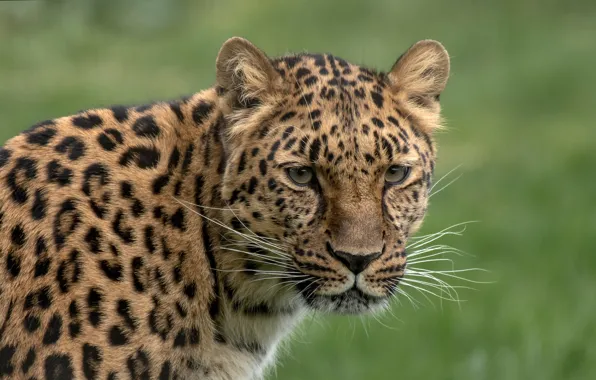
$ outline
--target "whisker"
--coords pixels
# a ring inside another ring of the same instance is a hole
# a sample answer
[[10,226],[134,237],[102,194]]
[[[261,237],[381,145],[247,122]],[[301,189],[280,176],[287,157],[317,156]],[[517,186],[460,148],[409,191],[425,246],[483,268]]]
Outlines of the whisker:
[[[476,223],[479,221],[471,220],[472,221],[461,222],[447,227],[440,231],[433,233],[425,235],[417,236],[409,239],[415,243],[413,244],[419,244],[423,241],[425,241],[438,235],[444,236],[442,235],[446,232],[448,232],[457,227],[461,226],[466,226],[472,223]],[[461,231],[453,234],[461,235],[465,231],[465,227]],[[408,244],[408,248],[412,248],[412,246]]]
[[[428,302],[428,303],[434,307],[435,306],[431,299],[423,292],[416,287],[410,284],[408,284],[404,283],[405,286],[408,286],[413,288],[419,292]],[[422,305],[422,303],[419,304]]]
[[412,251],[408,252],[408,257],[410,258],[441,250],[443,250],[443,253],[454,253],[459,256],[474,256],[464,251],[445,244],[441,244],[439,245],[434,245],[422,248]]
[[259,258],[247,257],[249,258],[236,258],[230,261],[230,263],[245,262],[249,262],[257,264],[261,264],[265,266],[271,266],[283,269],[287,269],[291,270],[295,268],[286,263],[273,261],[267,261],[263,259]]
[[460,164],[455,167],[442,176],[442,177],[433,184],[429,190],[429,192],[433,192],[431,191],[442,181],[452,173],[457,170],[463,165],[461,164]]
[[319,278],[311,282],[311,284],[307,285],[307,287],[300,292],[305,293],[306,293],[311,286],[315,285],[313,289],[306,295],[306,298],[310,298],[318,288],[318,282],[322,280]]
[[[457,270],[453,271],[433,271],[421,269],[416,268],[415,270],[433,274],[441,275],[457,279],[463,281],[471,283],[480,284],[494,284],[494,281],[481,281],[473,280],[463,277],[451,274],[454,272],[467,272],[476,270],[485,272],[489,272],[478,268],[474,268]],[[412,270],[414,269],[409,269]]]
[[[235,242],[233,243],[221,244],[220,247],[223,248],[233,247],[250,248],[260,248],[258,247],[257,247],[251,243],[245,243]],[[263,250],[269,253],[270,253],[280,257],[286,258],[290,258],[293,257],[289,254],[285,252],[276,250]],[[250,252],[252,253],[259,254],[258,252]]]
[[478,289],[462,285],[453,285],[449,284],[445,281],[432,275],[432,274],[425,273],[409,272],[407,277],[419,277],[424,278],[435,281],[437,283],[444,287],[454,289],[463,289],[476,290]]
[[[292,277],[286,276],[277,276],[269,275],[271,276],[266,276],[253,279],[250,280],[249,283],[260,282],[258,281],[275,280],[287,280],[302,279],[306,280],[304,277],[306,276],[290,276]],[[259,274],[258,272],[257,275]]]
[[403,279],[402,282],[413,283],[418,284],[422,286],[428,286],[432,288],[440,291],[440,294],[444,294],[452,300],[457,301],[460,299],[459,294],[456,289],[451,286],[438,285],[425,281],[416,280],[411,278]]
[[452,259],[444,258],[442,258],[428,259],[423,258],[419,260],[413,260],[408,262],[408,265],[412,265],[424,263],[433,262],[449,262],[453,265],[454,263]]
[[[458,225],[454,225],[444,230],[434,234],[431,234],[424,238],[417,241],[415,241],[411,244],[407,246],[407,249],[411,249],[427,245],[436,240],[444,236],[450,235],[461,236],[466,229],[465,225],[461,231],[450,231],[449,229],[453,228]],[[460,223],[459,225],[470,224],[477,221],[467,221],[469,222]]]
[[174,201],[175,200],[190,211],[215,224],[239,236],[256,244],[260,246],[263,244],[271,246],[275,248],[281,248],[269,243],[261,241],[252,236],[247,235],[235,230],[221,222],[221,221],[210,218],[202,214],[187,205],[192,204],[192,203],[186,201],[180,200],[174,197]]
[[[224,236],[224,240],[228,243],[220,244],[220,247],[226,249],[229,247],[254,248],[262,251],[266,253],[270,253],[278,258],[282,258],[291,259],[291,255],[287,253],[274,248],[266,247],[254,242],[250,241],[241,242],[237,240],[233,240]],[[258,254],[263,254],[261,253],[252,251],[247,253]]]
[[[427,293],[432,295],[438,298],[443,300],[456,302],[460,302],[461,301],[452,297],[444,297],[429,290],[412,284],[411,283],[403,282],[402,280],[401,284],[411,287],[417,290],[422,293]],[[424,296],[426,297],[432,305],[432,302],[428,296]]]
[[228,206],[227,206],[224,208],[215,207],[199,205],[197,204],[191,203],[193,206],[201,208],[210,210],[223,211],[232,211],[233,213],[233,209],[232,209]]
[[372,316],[375,320],[378,323],[382,326],[390,330],[396,331],[398,330],[394,327],[389,326],[380,320],[380,319],[377,315],[373,313]]
[[[288,289],[293,286],[295,286],[308,280],[308,278],[306,278],[299,281],[294,280],[290,280],[277,282],[271,285],[266,291],[267,292],[274,288],[275,287],[279,287],[279,291],[284,291]],[[310,277],[305,275],[304,275],[304,277]]]
[[449,182],[438,190],[434,192],[431,192],[428,197],[429,199],[431,198],[445,189],[462,177],[463,174],[461,174]]
[[453,253],[448,251],[447,251],[443,251],[438,253],[417,257],[413,260],[408,260],[408,265],[413,265],[421,263],[424,260],[428,260],[428,262],[434,262],[435,260],[448,261],[452,264],[452,269],[456,269],[454,267],[454,263],[453,259],[449,258],[445,258],[444,255],[448,253]]
[[408,299],[412,305],[414,309],[419,309],[420,302],[418,301],[407,293],[404,289],[397,287],[399,288],[395,288],[395,291]]
[[282,271],[270,271],[255,269],[216,269],[216,271],[226,273],[253,273],[260,276],[266,275],[281,276],[289,278],[293,278],[297,277],[286,273]]
[[363,318],[362,317],[361,315],[360,318],[359,318],[364,330],[367,338],[370,338],[367,327]]
[[255,257],[264,260],[264,262],[267,262],[287,266],[285,265],[290,266],[287,262],[277,258],[268,256],[266,255],[262,255],[233,248],[223,248],[226,250],[233,252],[242,253],[252,257]]
[[[403,324],[404,322],[403,320],[398,317],[396,315],[391,307],[387,307],[386,310],[391,316],[394,319],[398,321]],[[402,303],[400,298],[398,297],[394,297],[394,298],[398,303],[401,307],[402,305]]]

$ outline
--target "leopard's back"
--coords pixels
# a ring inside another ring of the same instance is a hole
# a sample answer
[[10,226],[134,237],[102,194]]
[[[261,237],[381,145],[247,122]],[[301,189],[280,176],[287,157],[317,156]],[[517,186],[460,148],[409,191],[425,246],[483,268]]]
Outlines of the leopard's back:
[[117,107],[87,111],[71,116],[43,122],[7,142],[0,152],[0,260],[2,264],[0,282],[0,377],[50,379],[87,378],[91,379],[166,378],[185,375],[181,369],[201,365],[192,361],[202,342],[213,334],[208,315],[214,301],[214,274],[209,263],[212,258],[202,241],[206,231],[199,216],[192,212],[192,204],[212,195],[207,185],[210,173],[204,167],[209,136],[201,135],[217,117],[213,91],[208,91],[180,101],[133,108]]

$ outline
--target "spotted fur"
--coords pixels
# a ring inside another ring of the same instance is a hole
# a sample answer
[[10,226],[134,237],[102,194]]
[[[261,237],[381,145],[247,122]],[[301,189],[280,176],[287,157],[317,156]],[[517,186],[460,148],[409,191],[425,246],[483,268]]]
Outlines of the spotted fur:
[[[41,122],[5,143],[0,155],[0,379],[259,379],[275,357],[276,346],[309,309],[357,314],[385,307],[405,271],[407,239],[419,226],[425,213],[436,152],[431,133],[440,126],[438,99],[448,77],[449,59],[440,43],[423,40],[408,50],[388,73],[378,73],[330,55],[303,54],[271,59],[245,40],[236,37],[224,43],[217,60],[217,84],[213,88],[173,102],[160,102],[145,106],[93,109],[71,116]],[[410,173],[405,182],[395,185],[383,181],[390,165],[408,166]],[[315,179],[303,186],[288,177],[289,167],[312,167]]]

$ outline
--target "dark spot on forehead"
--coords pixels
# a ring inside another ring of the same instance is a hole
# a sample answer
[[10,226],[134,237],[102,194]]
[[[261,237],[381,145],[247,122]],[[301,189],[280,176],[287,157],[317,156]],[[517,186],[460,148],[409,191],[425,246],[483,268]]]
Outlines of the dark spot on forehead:
[[384,101],[383,97],[380,93],[375,91],[371,91],[371,96],[373,100],[373,101],[378,108],[382,108],[383,106],[383,101]]
[[284,147],[284,150],[289,150],[293,147],[297,140],[297,138],[292,138],[288,140]]
[[316,138],[312,143],[310,147],[309,156],[310,161],[314,162],[319,158],[319,154],[321,147],[321,142],[319,138]]
[[293,126],[289,126],[291,127],[286,128],[282,135],[282,140],[284,140],[288,138],[292,133],[294,131],[294,127]]
[[270,161],[274,159],[276,151],[278,150],[281,143],[278,139],[272,146],[269,154],[267,158]]
[[375,117],[374,116],[371,120],[374,125],[379,128],[383,128],[384,127],[384,123],[379,119]]
[[262,176],[265,176],[267,173],[267,164],[265,160],[264,159],[259,162],[259,169]]
[[257,178],[253,176],[250,180],[249,183],[248,190],[247,190],[249,194],[254,194],[258,182]]

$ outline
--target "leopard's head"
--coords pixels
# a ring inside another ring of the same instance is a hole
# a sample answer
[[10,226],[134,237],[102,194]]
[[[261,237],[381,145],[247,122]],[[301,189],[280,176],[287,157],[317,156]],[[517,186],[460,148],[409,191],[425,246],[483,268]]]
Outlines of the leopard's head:
[[436,152],[432,134],[441,124],[439,97],[445,86],[449,75],[449,56],[441,44],[430,40],[419,41],[407,50],[387,73],[378,73],[330,55],[303,54],[271,59],[249,42],[240,38],[233,38],[224,43],[217,60],[217,86],[226,121],[221,136],[226,156],[222,195],[229,208],[223,215],[224,223],[236,232],[226,233],[228,248],[245,253],[244,271],[237,276],[260,276],[294,292],[302,302],[314,309],[346,313],[357,313],[379,309],[386,304],[404,274],[407,256],[405,247],[409,237],[419,228],[426,211]]

